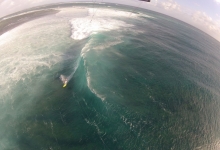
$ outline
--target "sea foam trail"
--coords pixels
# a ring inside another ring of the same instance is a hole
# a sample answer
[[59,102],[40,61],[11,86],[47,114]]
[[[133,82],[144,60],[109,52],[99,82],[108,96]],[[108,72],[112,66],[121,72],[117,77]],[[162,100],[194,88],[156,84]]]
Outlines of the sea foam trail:
[[81,57],[79,57],[76,62],[76,66],[75,64],[73,72],[68,76],[65,76],[61,74],[60,77],[60,79],[64,84],[67,80],[67,83],[70,81],[78,68],[81,60]]

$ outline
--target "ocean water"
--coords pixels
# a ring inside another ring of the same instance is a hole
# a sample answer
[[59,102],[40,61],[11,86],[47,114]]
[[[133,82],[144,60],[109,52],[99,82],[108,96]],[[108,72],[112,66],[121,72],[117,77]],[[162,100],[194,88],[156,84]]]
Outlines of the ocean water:
[[[7,150],[78,150],[89,149],[96,150],[189,150],[218,150],[220,146],[220,124],[219,120],[220,110],[220,73],[219,69],[220,63],[220,43],[196,28],[175,19],[150,11],[137,9],[133,11],[126,6],[100,5],[89,4],[84,5],[75,4],[70,7],[52,7],[60,12],[42,17],[22,24],[4,33],[0,37],[0,92],[0,149]],[[60,74],[68,78],[67,87],[63,88],[63,84],[60,78]]]

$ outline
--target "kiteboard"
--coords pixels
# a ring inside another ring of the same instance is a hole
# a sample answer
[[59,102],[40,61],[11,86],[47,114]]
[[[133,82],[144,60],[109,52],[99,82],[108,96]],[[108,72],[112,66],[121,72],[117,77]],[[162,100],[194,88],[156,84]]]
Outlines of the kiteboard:
[[66,76],[62,75],[60,75],[60,79],[63,83],[63,88],[65,88],[67,86],[68,80]]

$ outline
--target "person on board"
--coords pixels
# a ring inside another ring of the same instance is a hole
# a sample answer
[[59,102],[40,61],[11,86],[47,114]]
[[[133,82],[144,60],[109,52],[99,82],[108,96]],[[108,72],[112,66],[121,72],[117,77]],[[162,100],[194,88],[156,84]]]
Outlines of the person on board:
[[65,79],[63,87],[66,87],[68,81],[66,80],[68,79]]

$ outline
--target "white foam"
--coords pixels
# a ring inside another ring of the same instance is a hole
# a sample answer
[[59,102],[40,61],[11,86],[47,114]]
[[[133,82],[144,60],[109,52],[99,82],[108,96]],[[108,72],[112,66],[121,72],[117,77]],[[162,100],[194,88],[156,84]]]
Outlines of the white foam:
[[135,14],[131,14],[130,12],[121,11],[117,11],[109,9],[102,9],[94,8],[91,8],[87,9],[88,13],[88,17],[74,18],[70,21],[70,22],[72,26],[72,35],[71,37],[75,40],[80,40],[88,37],[92,34],[94,34],[98,32],[105,31],[118,30],[119,28],[128,29],[128,28],[134,26],[130,24],[128,24],[125,22],[115,18],[115,19],[111,17],[131,17],[131,15],[136,16]]
[[156,18],[145,14],[140,13],[139,16],[145,17],[148,18]]
[[123,42],[124,41],[120,39],[122,38],[118,37],[116,38],[112,41],[103,41],[105,42],[101,44],[97,44],[92,48],[95,50],[103,50],[113,46],[119,44]]
[[[0,99],[5,96],[9,95],[13,86],[19,81],[23,81],[29,77],[29,75],[37,74],[44,69],[50,69],[52,65],[56,64],[62,60],[62,52],[57,49],[53,47],[60,42],[62,45],[62,40],[63,36],[51,34],[58,30],[56,29],[63,28],[61,24],[57,24],[57,22],[53,22],[53,24],[47,24],[48,22],[51,23],[48,18],[35,19],[36,20],[25,23],[21,26],[19,26],[5,33],[0,36],[0,78],[2,79],[0,83]],[[47,29],[47,32],[44,31]]]
[[[135,26],[120,20],[123,16],[124,18],[143,19],[139,17],[141,16],[148,17],[148,18],[152,18],[153,17],[143,14],[138,14],[125,11],[116,10],[112,9],[91,8],[85,9],[87,8],[80,8],[79,11],[83,11],[85,15],[85,10],[87,10],[87,17],[81,17],[73,18],[70,22],[72,26],[72,33],[71,37],[75,40],[81,40],[86,38],[93,34],[95,34],[98,32],[108,31],[121,29],[125,30],[129,30],[129,28]],[[74,14],[70,11],[78,12],[76,10],[67,9],[64,11],[66,15],[69,13]],[[138,30],[137,30],[134,32],[142,32]]]
[[97,43],[94,39],[90,39],[87,43],[83,48],[81,52],[81,56],[84,58],[87,52],[91,50],[91,48],[94,50],[101,51],[113,46],[119,44],[123,42],[124,41],[120,38],[122,37],[115,37],[115,38],[110,40],[110,41],[107,39],[105,40],[101,43]]
[[97,45],[97,43],[95,43],[94,39],[90,39],[85,45],[82,49],[80,54],[82,58],[84,61],[84,66],[86,70],[86,77],[87,85],[91,92],[93,93],[103,101],[106,99],[105,95],[104,95],[96,90],[96,89],[93,85],[94,82],[91,76],[92,76],[92,75],[88,66],[88,62],[86,60],[86,55],[91,49],[92,47],[92,50],[103,50],[107,48],[120,43],[123,42],[120,38],[121,37],[116,38],[114,38],[116,39],[110,42],[103,43],[102,47],[101,45]]
[[10,92],[11,86],[11,85],[15,85],[18,81],[23,80],[24,80],[24,75],[27,75],[35,73],[39,73],[40,72],[36,72],[38,67],[45,67],[49,69],[53,64],[57,60],[61,60],[56,58],[51,54],[39,55],[34,56],[30,56],[19,54],[15,54],[15,55],[3,57],[0,61],[0,75],[1,79],[2,79],[0,83],[0,87],[7,87],[7,85],[10,85],[10,87],[2,89],[1,92],[2,95],[8,94]]
[[93,87],[92,82],[91,74],[88,67],[87,68],[86,53],[91,50],[90,48],[92,45],[94,41],[92,40],[94,39],[90,39],[88,43],[85,45],[81,51],[81,54],[80,54],[82,58],[84,61],[84,66],[86,70],[86,77],[87,85],[91,92],[93,93],[103,101],[105,100],[105,96],[100,93]]
[[119,44],[123,42],[122,40],[118,40],[120,41],[108,42],[105,44],[105,43],[101,45],[97,45],[97,46],[93,48],[96,50],[101,50],[106,49],[112,46]]
[[78,18],[71,20],[72,28],[72,35],[71,37],[76,40],[80,40],[88,37],[92,34],[95,34],[100,31],[109,31],[118,29],[121,27],[128,27],[133,26],[125,23],[126,22],[124,22],[112,19],[105,18],[95,18],[87,17],[85,18]]
[[103,101],[105,100],[105,96],[101,94],[93,87],[91,83],[92,81],[91,77],[89,76],[91,76],[89,70],[86,66],[86,62],[84,59],[85,64],[84,62],[84,66],[85,66],[87,71],[86,75],[87,85],[91,92],[93,93]]

